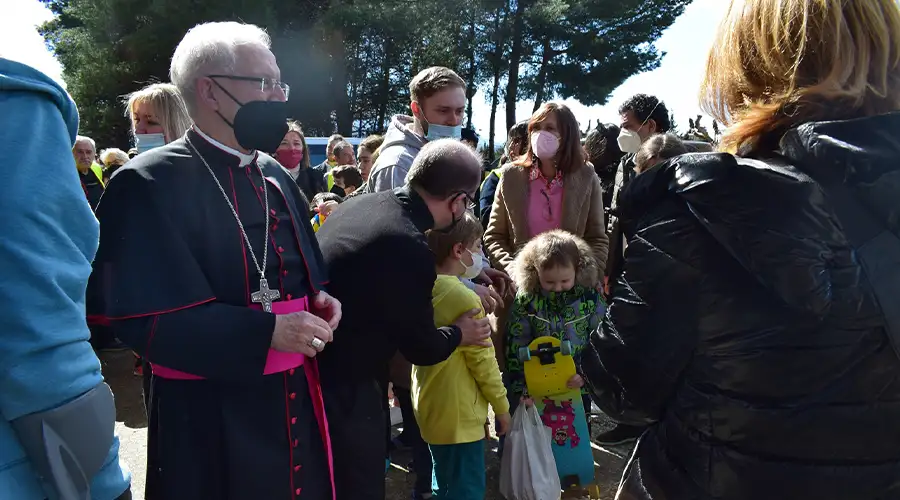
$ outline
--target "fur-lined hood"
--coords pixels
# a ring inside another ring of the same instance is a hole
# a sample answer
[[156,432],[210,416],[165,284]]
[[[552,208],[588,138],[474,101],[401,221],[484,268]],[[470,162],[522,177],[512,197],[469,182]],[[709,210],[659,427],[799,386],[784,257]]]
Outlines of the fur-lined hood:
[[[517,295],[522,296],[538,294],[542,291],[538,274],[537,265],[538,257],[533,238],[519,253],[512,263],[510,270],[511,278],[517,286]],[[576,266],[575,284],[587,288],[596,288],[600,283],[600,269],[591,247],[581,238],[574,237],[579,253],[579,257]],[[560,230],[555,230],[550,233],[564,233],[566,237],[573,237],[570,233]]]

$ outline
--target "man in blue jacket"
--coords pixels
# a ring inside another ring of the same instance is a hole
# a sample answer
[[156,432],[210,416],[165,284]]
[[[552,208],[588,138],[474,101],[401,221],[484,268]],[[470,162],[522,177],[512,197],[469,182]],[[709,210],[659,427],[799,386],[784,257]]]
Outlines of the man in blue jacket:
[[85,293],[100,230],[79,182],[72,154],[78,123],[77,109],[68,94],[47,76],[32,68],[0,57],[0,142],[18,159],[45,158],[42,162],[14,161],[4,165],[4,182],[0,184],[0,264],[4,278],[0,286],[0,402],[0,498],[22,500],[94,500],[130,499],[130,474],[118,458],[119,442],[114,433],[115,409],[112,393],[103,380],[100,363],[90,345],[85,316]]

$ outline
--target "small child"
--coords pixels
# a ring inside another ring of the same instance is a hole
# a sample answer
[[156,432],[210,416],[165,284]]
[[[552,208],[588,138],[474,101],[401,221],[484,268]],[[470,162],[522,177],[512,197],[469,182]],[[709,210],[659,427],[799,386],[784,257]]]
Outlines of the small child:
[[343,198],[335,194],[326,192],[316,194],[310,204],[310,212],[315,214],[310,221],[314,232],[317,232],[326,219],[337,206],[343,202]]
[[581,354],[588,342],[589,334],[598,327],[605,313],[606,306],[599,288],[600,281],[599,268],[590,247],[580,238],[563,230],[552,230],[536,236],[521,250],[512,265],[511,276],[517,287],[517,295],[509,316],[506,330],[507,368],[506,372],[511,412],[515,410],[526,389],[522,364],[518,359],[518,348],[527,346],[537,337],[550,336],[571,342],[577,373],[568,382],[568,388],[581,388],[586,412],[589,412],[591,402],[584,388],[584,381],[581,375]]
[[335,189],[340,190],[339,195],[345,197],[358,189],[363,183],[362,175],[357,167],[350,165],[343,165],[335,168],[331,171],[334,181],[333,193]]
[[[447,360],[432,366],[414,366],[412,374],[412,393],[415,413],[422,437],[429,445],[433,459],[433,484],[435,497],[441,499],[484,499],[486,492],[484,449],[484,425],[490,403],[498,419],[498,435],[506,434],[510,424],[509,405],[493,347],[458,347]],[[436,327],[452,325],[459,316],[473,309],[481,310],[480,318],[484,314],[479,296],[462,283],[459,278],[473,278],[480,273],[483,262],[481,255],[482,226],[473,215],[467,213],[448,234],[430,230],[427,235],[429,246],[434,254],[437,274],[432,297]]]
[[639,174],[669,159],[688,153],[688,151],[682,140],[675,135],[670,133],[653,135],[644,142],[635,157],[635,165],[634,170]]

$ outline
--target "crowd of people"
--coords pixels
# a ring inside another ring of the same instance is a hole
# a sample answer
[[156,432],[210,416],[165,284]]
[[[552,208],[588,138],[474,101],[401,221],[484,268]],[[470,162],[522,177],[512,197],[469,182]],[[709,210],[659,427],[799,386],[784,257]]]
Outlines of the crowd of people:
[[[548,102],[511,128],[499,162],[484,162],[475,132],[463,128],[467,83],[449,67],[427,67],[410,81],[410,115],[393,116],[384,135],[364,138],[356,148],[340,134],[328,138],[326,161],[313,166],[302,126],[286,116],[291,87],[284,83],[264,29],[235,22],[210,22],[189,29],[172,56],[169,83],[156,83],[127,96],[124,106],[134,137],[134,148],[97,150],[95,140],[79,135],[76,105],[57,83],[26,65],[0,58],[0,139],[22,159],[44,158],[37,185],[32,161],[6,170],[0,260],[4,265],[0,393],[0,498],[55,498],[131,499],[130,477],[113,430],[115,404],[95,351],[130,348],[143,385],[148,422],[146,499],[383,499],[391,449],[412,449],[413,499],[472,500],[486,497],[485,448],[491,407],[502,454],[512,412],[530,401],[517,351],[541,335],[569,341],[578,371],[567,383],[619,425],[593,438],[601,446],[636,442],[617,499],[899,499],[900,491],[900,321],[895,301],[900,287],[900,10],[894,0],[732,0],[708,59],[701,99],[707,112],[730,127],[717,145],[691,143],[674,136],[666,104],[653,95],[637,94],[619,105],[620,123],[600,125],[583,137],[575,114],[564,103]],[[389,393],[403,413],[403,433],[392,439]]]

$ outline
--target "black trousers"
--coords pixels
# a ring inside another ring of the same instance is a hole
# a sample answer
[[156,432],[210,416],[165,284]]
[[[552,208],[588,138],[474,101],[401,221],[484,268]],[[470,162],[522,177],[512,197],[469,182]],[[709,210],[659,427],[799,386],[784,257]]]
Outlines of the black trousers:
[[332,444],[335,474],[335,491],[337,500],[385,500],[385,484],[384,471],[387,448],[385,433],[385,403],[384,393],[377,380],[347,381],[327,381],[327,377],[323,377],[323,392]]
[[419,494],[431,493],[432,484],[433,462],[429,447],[422,437],[415,416],[412,403],[410,390],[394,386],[394,393],[399,402],[403,419],[403,434],[406,444],[412,448],[413,460],[413,465],[416,475],[415,492]]

